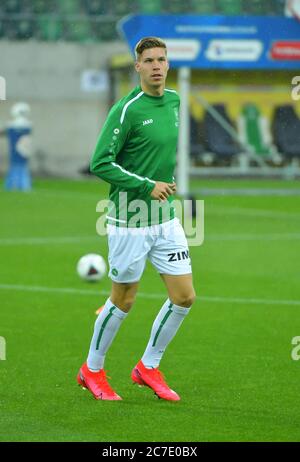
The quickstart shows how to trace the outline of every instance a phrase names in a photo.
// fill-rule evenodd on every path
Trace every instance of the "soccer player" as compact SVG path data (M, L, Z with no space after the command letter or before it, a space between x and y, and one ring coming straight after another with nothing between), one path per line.
M112 280L112 291L96 321L87 360L80 369L77 378L78 383L89 390L96 399L109 400L123 399L110 387L104 369L105 356L117 332L133 304L147 258L151 261L165 283L168 295L153 324L149 340L143 355L131 372L133 382L151 388L159 398L172 401L180 400L179 395L169 387L159 369L159 365L166 348L175 335L190 309L195 297L192 279L192 273L187 241L182 226L176 217L172 203L176 189L173 173L175 167L178 130L179 97L176 91L165 88L165 82L169 68L166 45L160 38L146 37L139 41L135 49L136 57L135 68L140 78L140 84L113 106L101 131L91 162L91 172L111 184L110 195L111 206L106 217L109 251L109 275Z

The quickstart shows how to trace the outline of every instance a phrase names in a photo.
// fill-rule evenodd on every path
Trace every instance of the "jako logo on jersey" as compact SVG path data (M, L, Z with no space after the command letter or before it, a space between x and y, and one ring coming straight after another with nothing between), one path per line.
M189 251L187 250L188 251L183 251L179 252L171 253L168 254L169 259L168 260L169 262L174 261L178 261L183 260L189 258Z
M143 126L150 124L154 123L153 122L153 119L148 119L143 121Z

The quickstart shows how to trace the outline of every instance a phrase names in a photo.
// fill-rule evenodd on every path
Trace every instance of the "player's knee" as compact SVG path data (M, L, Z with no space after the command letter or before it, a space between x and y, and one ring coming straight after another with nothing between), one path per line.
M134 303L135 299L134 297L129 297L124 299L123 298L122 304L122 308L123 306L125 310L126 308L126 312L127 310L128 312Z
M128 312L134 303L135 299L135 297L130 295L126 295L118 297L113 297L112 302L113 303L120 309L126 312Z
M174 298L173 303L177 304L176 305L188 308L191 307L195 300L196 296L196 295L193 289L191 292L184 294L180 294L175 297Z

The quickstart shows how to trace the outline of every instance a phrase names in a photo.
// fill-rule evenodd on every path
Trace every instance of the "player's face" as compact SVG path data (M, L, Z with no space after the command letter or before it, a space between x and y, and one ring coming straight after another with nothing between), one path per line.
M167 74L169 66L166 54L166 49L157 47L144 50L135 65L136 70L140 76L142 86L144 86L147 88L157 88L164 87Z

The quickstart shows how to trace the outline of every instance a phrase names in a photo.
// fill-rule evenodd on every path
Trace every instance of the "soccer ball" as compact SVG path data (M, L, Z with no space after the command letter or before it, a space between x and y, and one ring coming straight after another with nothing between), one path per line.
M88 281L98 281L104 277L107 271L107 267L104 258L100 255L92 253L84 255L80 258L77 264L77 272L81 279Z

